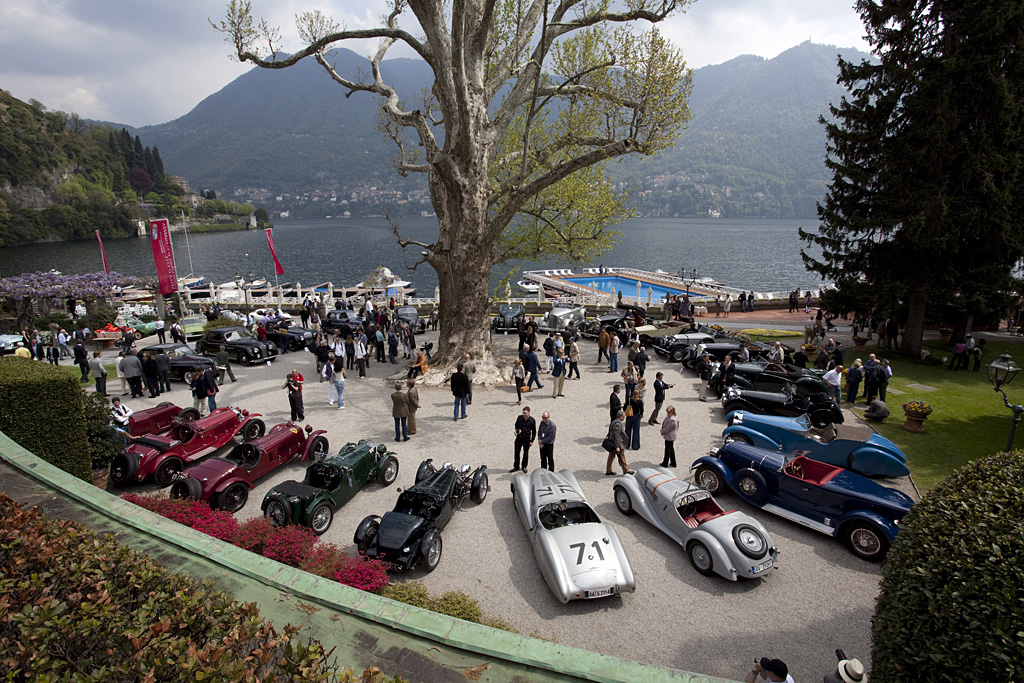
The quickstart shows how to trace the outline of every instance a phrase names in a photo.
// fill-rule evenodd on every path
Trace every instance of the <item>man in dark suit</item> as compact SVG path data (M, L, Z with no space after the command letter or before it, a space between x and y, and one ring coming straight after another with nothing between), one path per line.
M467 401L470 390L470 385L468 377L463 371L464 367L462 363L457 364L457 371L450 377L450 385L452 393L454 397L454 420L457 421L460 416L460 407L461 409L461 419L467 418L466 411Z
M617 384L613 386L613 390L610 396L610 419L614 420L621 409L622 411L622 403L620 395L621 385Z
M514 454L514 465L510 473L516 472L521 469L523 473L527 472L528 464L529 450L536 438L537 428L535 419L530 416L530 407L524 407L521 415L517 417L514 428L515 433ZM522 453L522 459L520 468L520 453Z
M540 370L540 365L538 357L530 345L524 345L525 357L523 361L525 370L529 375L526 385L529 388L533 382L536 382L536 388L540 390L543 386L539 380L538 374Z

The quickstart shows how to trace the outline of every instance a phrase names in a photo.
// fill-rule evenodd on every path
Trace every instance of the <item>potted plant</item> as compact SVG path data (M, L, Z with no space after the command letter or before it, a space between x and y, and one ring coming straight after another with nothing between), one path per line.
M953 332L952 328L946 327L939 328L940 337L940 341L945 343L950 341Z
M923 425L924 421L932 412L932 407L928 404L922 401L914 400L903 404L903 409L905 413L905 422L902 426L905 430L913 432L922 433L926 431Z
M858 336L853 337L854 346L855 350L859 351L864 349L866 345L871 339L870 335L866 337Z

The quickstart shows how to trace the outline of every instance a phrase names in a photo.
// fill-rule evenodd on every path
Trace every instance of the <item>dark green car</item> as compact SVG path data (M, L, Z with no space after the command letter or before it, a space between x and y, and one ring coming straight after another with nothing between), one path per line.
M319 536L330 528L335 511L351 499L368 481L375 480L382 486L389 486L395 482L399 469L397 457L383 444L376 445L361 439L357 444L347 443L336 455L310 465L302 482L290 480L277 485L266 494L262 504L263 513L276 527L291 523L309 527Z

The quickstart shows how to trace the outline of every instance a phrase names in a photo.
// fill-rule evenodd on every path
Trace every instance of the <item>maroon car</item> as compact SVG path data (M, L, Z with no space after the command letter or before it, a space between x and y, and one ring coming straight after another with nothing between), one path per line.
M229 443L239 432L247 442L256 439L265 433L265 425L258 415L234 408L224 407L215 410L205 418L174 424L166 434L135 437L122 453L115 457L110 466L110 481L119 486L134 482L141 483L151 476L161 486L169 486L174 480L174 474L183 470L185 465L213 452Z
M134 436L141 436L149 434L157 434L167 431L176 422L184 422L193 421L201 417L196 409L191 407L183 409L169 402L163 402L153 408L136 411L129 417L129 433Z
M290 421L274 426L265 436L237 445L227 458L211 458L175 476L176 480L170 490L170 498L190 498L207 502L212 507L235 512L245 505L250 490L255 487L255 481L298 457L303 461L311 459L319 462L326 457L329 446L324 430L314 430L308 424L304 430Z

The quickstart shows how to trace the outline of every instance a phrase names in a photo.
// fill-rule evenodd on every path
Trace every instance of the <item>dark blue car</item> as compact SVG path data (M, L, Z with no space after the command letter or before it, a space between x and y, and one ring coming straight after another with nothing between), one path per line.
M811 459L801 455L768 450L737 442L731 442L696 461L691 468L696 470L695 481L715 496L726 486L748 503L843 541L855 555L869 561L881 561L898 532L900 521L914 503L906 494L839 467Z

